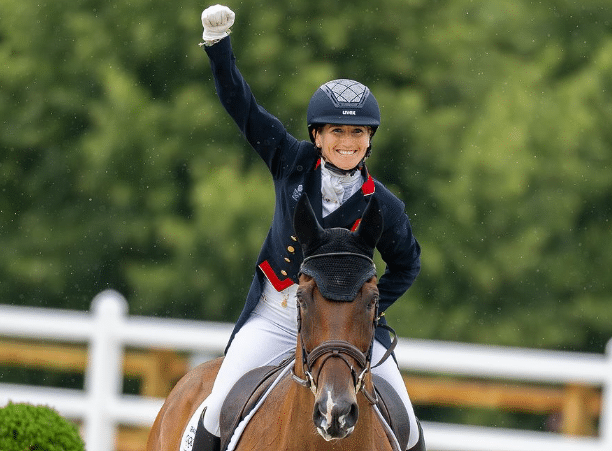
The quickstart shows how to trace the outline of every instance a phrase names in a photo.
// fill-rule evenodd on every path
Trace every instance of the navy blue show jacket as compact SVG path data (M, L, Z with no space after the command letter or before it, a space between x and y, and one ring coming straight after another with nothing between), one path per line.
M295 236L292 222L294 210L298 199L303 192L307 193L319 222L324 228L337 227L355 229L371 196L375 194L381 206L384 220L384 231L376 247L386 264L386 270L377 282L380 295L380 312L384 311L403 294L412 284L420 270L420 247L413 235L404 204L383 185L368 174L367 169L363 168L364 182L362 188L330 215L322 218L321 172L319 155L311 141L300 141L291 135L277 118L258 105L248 85L237 68L229 36L214 45L205 48L210 60L217 93L223 106L234 120L250 144L265 162L273 177L275 193L275 209L272 223L257 260L257 270L248 293L244 308L236 324L230 340L246 321L259 301L266 277L279 292L298 281L298 273L303 257L301 248ZM388 347L390 343L389 333L379 328L375 337Z

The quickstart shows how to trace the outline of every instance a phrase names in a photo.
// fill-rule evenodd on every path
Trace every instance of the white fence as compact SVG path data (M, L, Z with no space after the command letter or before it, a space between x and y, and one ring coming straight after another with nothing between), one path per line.
M91 313L0 305L0 336L90 344L84 390L54 389L11 384L0 384L0 407L11 401L50 405L68 418L81 419L84 423L84 437L88 451L113 451L117 424L150 426L164 400L122 394L122 360L125 347L158 348L185 350L197 353L221 354L231 331L232 325L197 321L128 316L126 300L116 292L108 290L93 299ZM546 351L401 339L395 352L400 368L416 371L553 383L579 383L603 388L602 409L599 426L599 436L593 438L571 437L551 433L456 425L428 422L423 424L429 451L612 451L612 340L605 355Z

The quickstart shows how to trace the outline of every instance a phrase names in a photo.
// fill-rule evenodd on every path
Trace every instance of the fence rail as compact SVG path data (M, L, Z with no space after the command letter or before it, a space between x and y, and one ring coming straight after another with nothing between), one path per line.
M163 402L162 398L122 394L124 356L127 348L167 349L215 355L222 352L231 331L232 325L198 321L127 316L127 303L119 293L109 290L99 294L92 302L91 313L0 305L0 336L28 340L32 339L84 344L88 347L84 390L34 387L14 384L0 384L0 407L9 402L28 402L53 406L64 416L84 421L84 437L88 451L110 451L114 449L118 425L150 427ZM523 349L419 340L400 339L396 352L398 363L404 371L550 384L601 389L601 400L591 406L599 407L599 434L595 437L573 437L552 433L512 430L428 422L423 425L429 449L435 451L610 451L612 447L612 340L605 355Z

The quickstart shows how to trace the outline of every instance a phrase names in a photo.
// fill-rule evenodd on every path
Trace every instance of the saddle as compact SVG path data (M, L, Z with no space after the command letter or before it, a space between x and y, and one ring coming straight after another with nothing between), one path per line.
M372 376L375 389L378 395L378 401L377 406L383 417L393 432L400 446L400 450L405 450L408 444L410 432L410 424L408 414L403 403L390 383L381 377L373 374Z
M282 362L277 366L266 366L257 368L245 374L234 386L230 391L224 402L220 417L221 451L226 451L233 434L240 423L254 408L287 365L291 364L292 360ZM373 379L378 398L377 407L398 441L401 449L406 449L409 438L409 417L401 400L391 385L381 377L373 375Z

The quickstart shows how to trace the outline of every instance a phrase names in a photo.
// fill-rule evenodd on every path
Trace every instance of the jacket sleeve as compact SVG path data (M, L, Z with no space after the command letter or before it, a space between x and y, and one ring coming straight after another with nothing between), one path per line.
M420 247L412 232L411 226L403 204L399 199L394 198L395 202L383 204L383 213L385 224L383 233L377 247L386 265L385 273L379 278L378 285L380 300L380 310L384 311L408 290L420 272Z
M226 37L216 44L204 48L209 57L217 93L222 105L233 119L250 144L262 158L274 176L279 177L286 167L286 162L293 159L289 154L282 155L281 150L298 152L298 141L288 133L280 121L257 104L249 86L237 68L235 58L231 46L230 38Z

